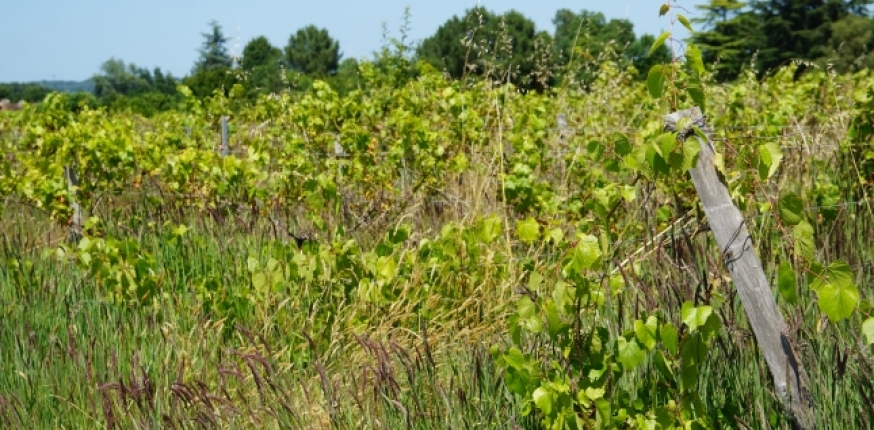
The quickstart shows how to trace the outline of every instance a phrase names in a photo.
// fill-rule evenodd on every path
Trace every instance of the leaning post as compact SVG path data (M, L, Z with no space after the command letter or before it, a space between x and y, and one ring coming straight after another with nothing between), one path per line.
M701 148L696 165L689 171L707 217L708 223L738 292L757 341L769 368L777 394L792 422L794 428L813 429L816 425L814 408L808 392L808 379L799 357L787 335L787 325L777 306L774 294L764 272L741 212L734 204L726 186L719 178L714 162L715 151L712 144L712 132L698 107L665 115L665 130L678 132L681 140L695 139ZM689 118L694 126L704 133L697 133L692 126L678 131L678 122L684 118Z

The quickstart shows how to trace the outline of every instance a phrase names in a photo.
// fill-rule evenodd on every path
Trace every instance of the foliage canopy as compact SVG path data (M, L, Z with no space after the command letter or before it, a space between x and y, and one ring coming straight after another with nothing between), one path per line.
M337 41L332 38L326 29L317 27L313 25L308 25L290 36L288 43L284 50L285 60L289 69L315 77L326 77L336 73L342 55Z

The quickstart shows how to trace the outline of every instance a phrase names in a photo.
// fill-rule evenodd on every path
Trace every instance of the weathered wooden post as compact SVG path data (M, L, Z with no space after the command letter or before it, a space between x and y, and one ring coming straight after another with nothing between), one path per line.
M811 429L815 427L814 407L808 393L807 376L797 354L787 336L787 325L777 306L774 294L766 277L741 213L732 200L726 186L719 178L714 163L715 152L712 145L711 131L698 107L676 112L665 116L665 129L669 131L679 131L681 139L695 138L701 147L697 163L690 172L709 224L738 292L759 346L769 367L778 396L796 428ZM703 132L704 138L690 128L677 130L678 122L684 118L690 118L693 125Z
M568 128L566 114L557 114L556 118L557 126L559 133L559 139L563 142L565 142L567 138L567 130Z
M557 180L561 181L559 185L564 193L566 190L568 177L567 175L568 171L567 164L564 158L568 147L567 143L569 134L567 119L567 114L556 114L556 120L558 135L558 144L554 154L550 156L557 160L555 164L557 167L555 174L557 175Z
M70 222L70 229L68 235L68 242L74 244L79 242L83 235L83 217L81 207L76 198L76 192L79 185L79 179L75 169L75 163L64 167L63 171L70 194L70 206L73 212Z
M334 155L337 159L337 179L338 185L341 180L342 176L342 166L338 159L342 158L347 156L346 152L340 142L339 134L335 134L335 138L333 142L333 149Z

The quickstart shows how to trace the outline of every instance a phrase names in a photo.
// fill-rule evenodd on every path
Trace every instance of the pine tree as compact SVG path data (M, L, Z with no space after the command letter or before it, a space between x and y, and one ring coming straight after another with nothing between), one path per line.
M868 7L874 0L752 0L748 3L740 0L709 0L707 4L697 6L706 16L693 21L704 26L705 30L693 34L692 41L703 50L705 62L717 64L715 70L719 80L732 79L738 75L744 66L757 56L756 72L761 75L797 59L824 63L835 60L840 71L848 70L856 63L865 64L874 58L866 58L869 49L874 48L869 25Z
M225 37L219 24L215 21L210 21L211 33L202 33L204 40L203 47L199 50L200 56L195 64L192 75L202 71L220 69L226 69L232 67L232 60L228 52L226 45L229 39Z
M281 71L282 51L270 44L266 37L260 36L251 40L243 49L241 67L246 73L246 86L249 90L249 95L266 94L280 90L282 86Z
M829 41L832 35L832 25L850 15L867 16L868 6L873 0L757 0L752 3L755 13L760 17L762 24L762 36L765 43L760 55L762 71L767 71L785 64L794 59L814 60L829 55Z
M759 19L749 7L747 3L737 0L710 0L707 4L695 6L704 12L704 17L692 19L694 23L701 24L707 30L693 33L692 42L701 49L705 63L715 65L713 69L717 79L722 81L733 79L739 75L744 66L750 62L757 50L765 46L761 37L761 24Z

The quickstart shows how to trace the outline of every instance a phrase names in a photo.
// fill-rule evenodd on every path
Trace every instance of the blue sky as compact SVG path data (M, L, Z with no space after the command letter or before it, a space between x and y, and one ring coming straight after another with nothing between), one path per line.
M381 0L286 1L272 0L153 0L149 1L89 0L0 0L3 20L0 29L0 82L51 80L84 80L96 73L103 62L113 57L148 68L159 67L179 78L189 73L203 40L201 33L208 31L208 22L214 19L222 26L232 51L239 53L247 42L256 36L265 35L275 46L285 46L290 35L298 29L310 24L326 28L340 44L344 57L366 57L381 46L383 22L396 37L405 6L409 6L412 15L410 36L414 41L429 37L446 20L477 4L476 0ZM540 0L534 1L512 0L494 1L482 0L479 5L498 13L514 9L533 19L539 29L553 31L552 18L558 9L601 11L608 18L629 18L634 24L636 34L648 33L656 35L672 26L666 17L658 17L659 6L666 0ZM694 7L700 0L679 0L688 9L687 16L694 16ZM683 37L687 34L677 22L677 35Z

